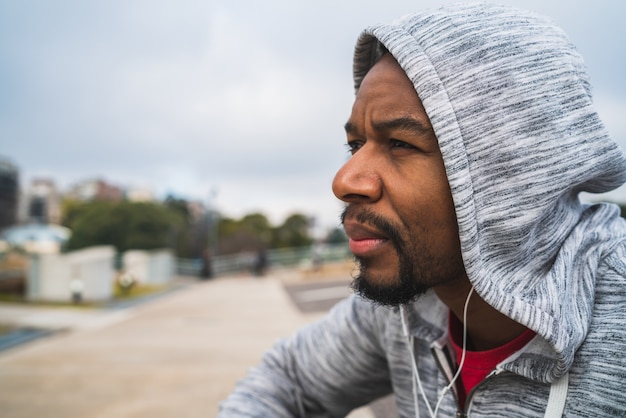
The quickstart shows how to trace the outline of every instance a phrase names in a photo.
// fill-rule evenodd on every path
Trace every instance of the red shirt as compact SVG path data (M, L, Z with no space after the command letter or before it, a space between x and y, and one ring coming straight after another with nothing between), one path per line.
M465 360L461 371L460 378L462 385L459 389L459 400L461 407L464 407L467 394L491 372L501 362L525 346L535 335L534 331L528 329L511 341L501 346L485 351L474 351L466 350ZM462 358L463 325L454 315L450 313L449 318L449 331L451 343L456 355L457 366L459 366Z

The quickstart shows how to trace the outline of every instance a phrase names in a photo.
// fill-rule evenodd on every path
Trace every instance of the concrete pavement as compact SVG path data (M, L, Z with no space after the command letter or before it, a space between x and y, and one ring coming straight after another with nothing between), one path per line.
M257 363L266 349L278 338L288 335L297 328L320 317L321 312L302 314L290 300L283 287L285 281L294 281L294 277L270 275L261 279L246 276L221 278L205 282L190 281L185 288L143 304L124 309L100 312L59 310L19 311L20 307L0 306L0 322L12 315L13 321L34 325L48 321L48 325L66 330L0 353L0 416L7 418L57 417L76 418L213 417L217 415L218 403L230 393L236 381L244 376L249 367ZM351 418L374 417L369 409L363 408L352 413Z

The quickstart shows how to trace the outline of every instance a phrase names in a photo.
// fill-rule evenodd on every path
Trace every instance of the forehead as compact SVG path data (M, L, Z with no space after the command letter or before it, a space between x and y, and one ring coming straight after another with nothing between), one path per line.
M412 83L400 66L392 56L388 54L380 59L370 70L363 79L356 96L352 111L351 121L355 118L363 117L372 118L380 118L408 116L418 119L430 127L430 121L416 92Z

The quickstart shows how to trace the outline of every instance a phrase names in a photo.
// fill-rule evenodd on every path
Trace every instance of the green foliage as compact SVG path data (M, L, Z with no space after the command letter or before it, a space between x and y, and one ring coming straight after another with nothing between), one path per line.
M164 201L164 205L169 209L176 213L178 213L185 222L186 223L191 223L191 216L188 202L184 199L178 198L172 195L168 195Z
M221 254L227 254L245 251L254 251L259 249L296 247L310 245L313 241L309 233L310 225L309 218L302 214L292 214L280 226L274 227L265 215L260 213L251 213L238 220L227 218L221 218L219 225L219 249Z
M329 232L326 237L325 242L329 244L339 244L344 243L348 241L348 238L343 229L344 228L335 227L337 228L334 228L330 231Z
M75 200L67 199L62 202L61 210L62 214L62 218L61 222L63 226L70 228L75 222L77 217L84 212L87 203L85 202Z
M240 228L239 221L228 217L222 217L219 222L218 229L218 233L220 237L227 237L233 235Z
M275 248L280 248L297 247L310 245L313 241L309 233L310 222L308 217L302 214L292 214L285 220L283 224L274 230L273 235L272 246Z
M72 250L98 245L113 245L119 253L131 249L152 249L170 247L174 244L175 240L173 235L178 227L184 224L184 219L180 214L158 203L146 202L117 202L93 201L78 204L74 203L67 206L63 224L72 230L72 235L67 245L67 249Z
M217 254L229 254L247 251L252 252L262 249L297 247L309 245L313 242L310 232L310 220L306 215L298 213L290 215L280 226L273 226L264 213L250 213L239 219L225 217L213 212L193 215L190 210L189 202L169 195L163 203L145 202L119 202L97 201L86 202L66 201L63 207L63 224L72 230L72 235L66 249L72 250L97 245L113 245L119 253L131 249L174 248L178 257L193 258L200 258L207 247L213 249L217 238ZM333 239L340 239L339 235Z
M254 213L243 216L239 223L240 228L253 234L257 236L262 239L267 239L269 238L272 227L268 219L264 214L258 213Z
M271 247L272 226L266 216L260 213L254 213L246 215L239 220L228 218L221 218L218 227L219 241L219 252L222 254L228 254L246 251L255 251L259 249Z

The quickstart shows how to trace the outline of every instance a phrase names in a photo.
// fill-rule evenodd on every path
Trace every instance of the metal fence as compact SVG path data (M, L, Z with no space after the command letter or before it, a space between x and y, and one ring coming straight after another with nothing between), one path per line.
M323 263L342 261L348 259L351 255L347 244L324 244L293 248L276 249L268 250L265 254L269 268L312 267L316 262ZM211 261L213 273L216 276L253 270L257 257L257 253L251 252L214 256ZM188 276L199 276L202 268L202 259L193 259L177 258L177 274Z

